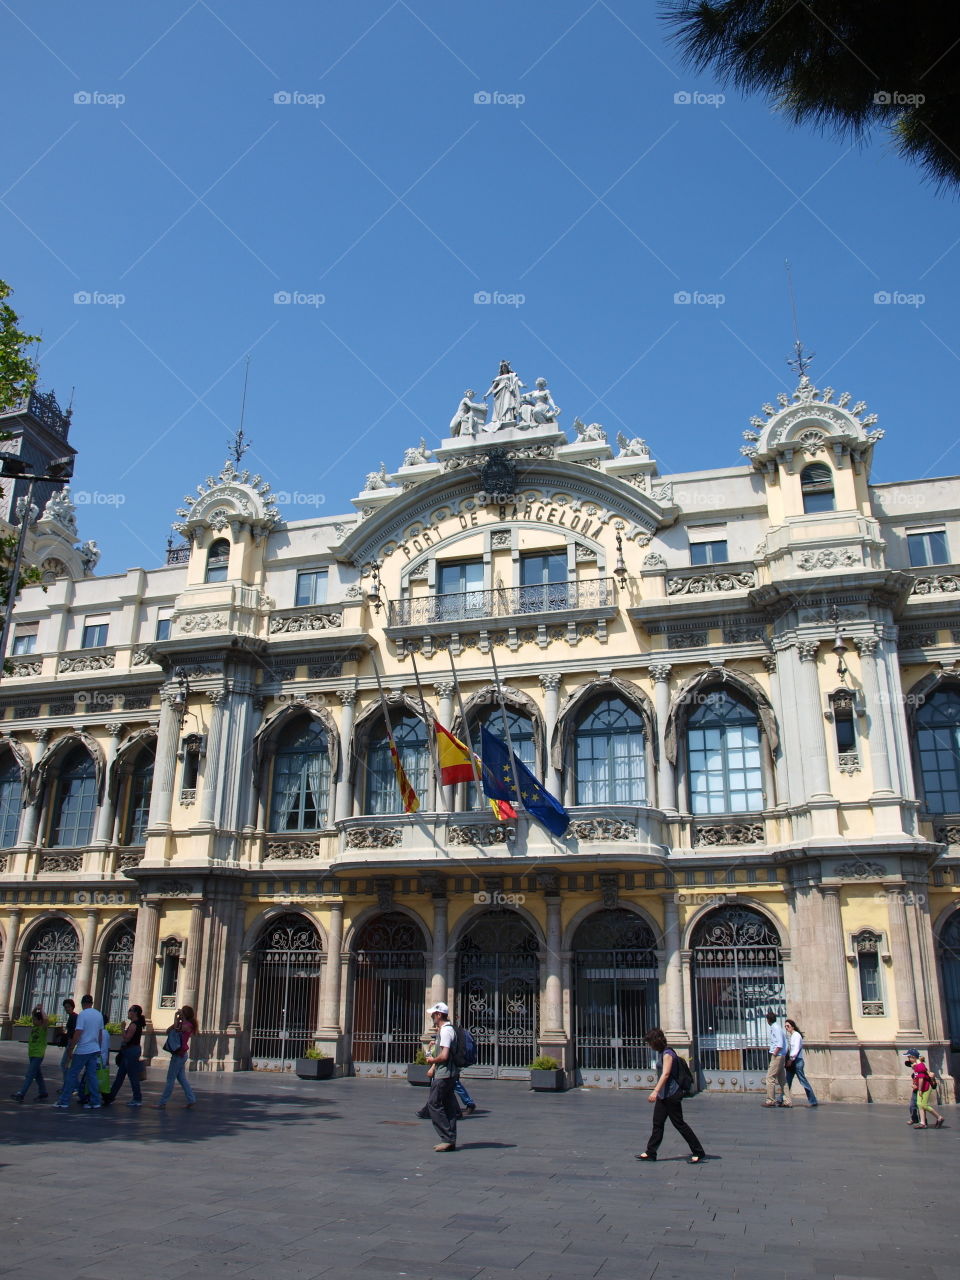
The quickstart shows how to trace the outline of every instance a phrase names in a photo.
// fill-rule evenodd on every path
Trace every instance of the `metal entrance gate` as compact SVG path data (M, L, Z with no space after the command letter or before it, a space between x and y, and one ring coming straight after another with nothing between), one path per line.
M477 1044L477 1066L471 1069L471 1074L508 1078L522 1078L538 1050L539 976L538 944L535 935L519 916L508 910L486 912L471 927L461 942L458 952L458 1021L472 1032Z
M79 941L75 930L67 921L53 921L41 929L34 937L29 950L24 957L21 984L20 1015L29 1014L37 1005L41 1005L49 1016L62 1015L62 999L74 997L79 955Z
M771 1010L781 1017L785 1014L785 995L779 934L764 916L750 908L734 906L711 912L696 930L692 954L696 1036L695 1055L705 1088L740 1091L762 1089L769 1060L767 1010Z
M122 926L112 936L106 953L101 988L100 1008L106 1022L125 1023L129 999L135 934L128 926Z
M251 1036L251 1058L253 1066L288 1065L313 1045L318 1020L323 959L322 944L316 928L305 918L295 915L285 915L270 923L255 950L255 979Z
M355 1072L359 1075L402 1076L420 1048L424 1024L426 981L425 939L419 926L401 913L388 913L370 921L358 934L354 952L353 975L353 1019L352 1054Z
M655 936L646 921L626 909L610 909L595 913L580 925L574 939L575 984L575 1050L581 1083L596 1087L649 1088L654 1083L653 1066L656 1056L644 1043L643 1037L651 1028L659 1025L659 986Z

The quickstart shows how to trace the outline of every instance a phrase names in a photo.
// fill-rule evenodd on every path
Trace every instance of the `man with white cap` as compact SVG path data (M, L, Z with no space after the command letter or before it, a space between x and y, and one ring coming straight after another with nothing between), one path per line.
M433 1149L438 1152L456 1151L457 1121L460 1111L455 1094L455 1087L460 1072L453 1057L457 1036L449 1017L449 1008L444 1002L436 1003L429 1011L437 1037L431 1054L427 1055L426 1061L431 1068L431 1084L427 1110L440 1141Z

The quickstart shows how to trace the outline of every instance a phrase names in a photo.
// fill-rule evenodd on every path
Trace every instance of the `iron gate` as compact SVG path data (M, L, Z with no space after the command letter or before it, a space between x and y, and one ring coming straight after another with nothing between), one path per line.
M620 908L597 912L581 924L574 938L575 986L575 1049L582 1083L603 1087L649 1087L653 1082L651 1074L656 1055L645 1045L643 1036L659 1023L659 986L655 936L647 923L634 913Z
M477 1074L520 1078L538 1052L539 979L538 945L535 935L520 917L508 910L487 912L474 923L462 940L458 952L458 1021L472 1032L477 1044Z
M420 1048L423 1031L426 983L425 939L418 925L400 913L389 913L370 921L358 934L355 946L353 970L353 1019L352 1054L355 1072L360 1075L402 1076Z
M103 967L100 1006L105 1022L125 1023L129 999L135 934L128 926L122 926L112 936Z
M707 1088L738 1090L761 1090L769 1061L768 1025L765 1016L769 1009L782 1017L785 1012L785 993L779 935L766 918L751 908L736 906L712 911L697 929L692 952L696 1039L696 1061Z
M21 985L20 1016L28 1014L38 1005L42 1005L47 1015L61 1015L63 999L74 997L79 955L79 941L75 930L67 921L54 921L39 930L24 958Z
M318 1021L323 957L321 940L315 927L302 916L285 915L270 923L255 950L256 971L250 1045L253 1066L292 1062L313 1046Z

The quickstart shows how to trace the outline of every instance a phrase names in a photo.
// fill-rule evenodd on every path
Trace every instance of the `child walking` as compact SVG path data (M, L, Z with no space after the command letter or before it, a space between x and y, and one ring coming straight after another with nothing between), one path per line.
M46 1100L48 1094L42 1071L42 1062L47 1045L48 1020L41 1005L37 1007L32 1012L32 1022L28 1045L28 1068L20 1089L10 1096L21 1103L27 1094L31 1083L35 1081L38 1089L37 1101Z

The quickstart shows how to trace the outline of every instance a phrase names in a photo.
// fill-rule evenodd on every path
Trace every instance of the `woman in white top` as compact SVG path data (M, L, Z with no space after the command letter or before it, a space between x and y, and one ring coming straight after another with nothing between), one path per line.
M813 1090L806 1077L804 1070L803 1041L802 1033L795 1022L791 1019L786 1019L784 1024L788 1039L788 1049L786 1061L786 1091L790 1090L795 1076L799 1081L805 1091L809 1106L813 1107L818 1105L818 1101Z

